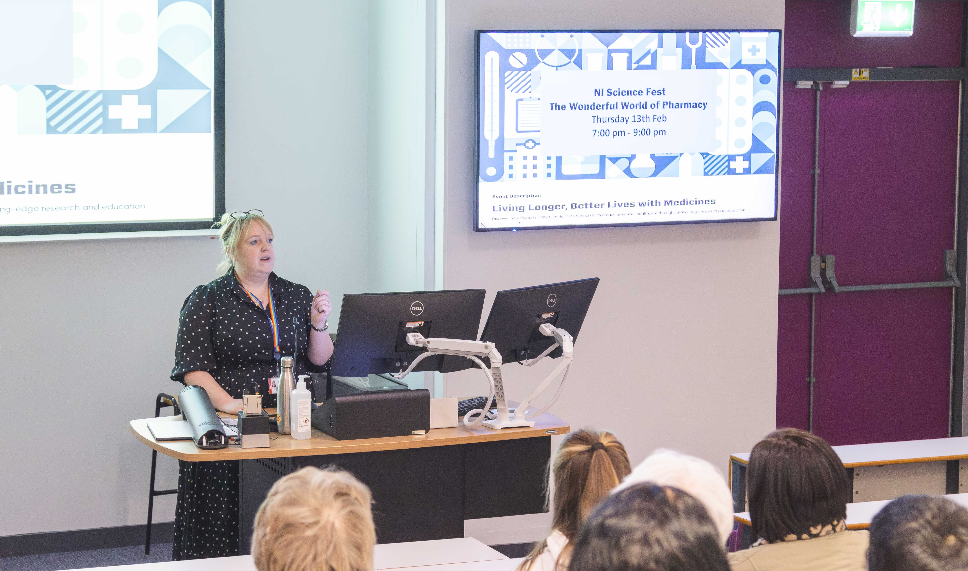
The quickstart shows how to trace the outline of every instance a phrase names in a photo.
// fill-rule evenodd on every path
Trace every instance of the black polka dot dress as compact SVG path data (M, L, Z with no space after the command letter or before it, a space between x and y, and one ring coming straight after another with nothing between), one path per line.
M276 358L272 328L266 312L251 299L231 271L212 282L196 288L186 300L181 311L176 347L176 362L170 378L183 383L185 374L192 371L207 371L234 399L257 392L263 395L263 406L275 407L275 397L268 398L268 378L278 375L279 364ZM219 462L181 462L179 466L179 479L174 531L173 560L239 555L239 465L237 461ZM307 288L280 278L273 273L269 278L278 331L280 355L289 356L296 354L294 372L298 375L321 370L309 362L306 354L310 323L309 314L313 296Z

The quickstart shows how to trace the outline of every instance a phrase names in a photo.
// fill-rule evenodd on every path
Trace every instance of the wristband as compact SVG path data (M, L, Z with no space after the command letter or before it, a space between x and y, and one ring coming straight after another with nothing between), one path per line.
M314 331L321 332L328 330L328 320L324 322L324 324L322 328L318 328L310 322L311 327Z

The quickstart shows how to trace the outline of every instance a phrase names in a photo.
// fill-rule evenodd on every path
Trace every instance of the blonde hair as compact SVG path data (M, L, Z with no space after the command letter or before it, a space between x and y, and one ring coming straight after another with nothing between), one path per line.
M610 433L597 431L593 429L582 429L568 435L559 448L552 461L552 475L555 486L554 495L552 529L560 532L569 540L556 561L556 569L566 569L569 563L572 545L584 522L595 508L623 478L631 472L630 462L624 446ZM528 571L547 546L547 539L539 541L517 569Z
M648 482L662 486L675 487L690 494L703 504L716 527L722 544L726 542L733 530L734 520L732 495L726 481L720 471L708 461L667 449L658 449L637 466L612 492L613 494L637 484Z
M273 485L255 517L251 551L256 568L261 571L373 571L373 551L376 539L371 510L372 497L368 488L347 472L305 467L280 479Z
M234 258L239 246L244 240L253 221L259 222L271 235L273 232L271 226L263 216L252 211L244 213L233 212L224 214L219 221L212 226L220 229L219 235L224 259L217 267L218 274L223 274L234 269Z

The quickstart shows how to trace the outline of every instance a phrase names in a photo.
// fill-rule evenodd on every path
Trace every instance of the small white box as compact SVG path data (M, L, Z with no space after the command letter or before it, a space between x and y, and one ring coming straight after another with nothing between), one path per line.
M430 400L430 429L454 427L458 426L458 398L434 398Z

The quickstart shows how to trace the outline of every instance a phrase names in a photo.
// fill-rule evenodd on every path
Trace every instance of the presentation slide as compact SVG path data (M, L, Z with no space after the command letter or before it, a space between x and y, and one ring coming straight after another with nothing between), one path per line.
M58 226L64 233L83 232L85 226L164 222L212 221L216 213L214 116L215 62L215 32L212 0L47 0L38 3L22 2L0 4L0 47L18 45L17 58L0 58L0 234L30 234L30 227Z
M479 93L478 190L476 230L503 230L527 228L596 226L775 219L780 32L767 30L739 31L613 32L579 31L478 32Z

